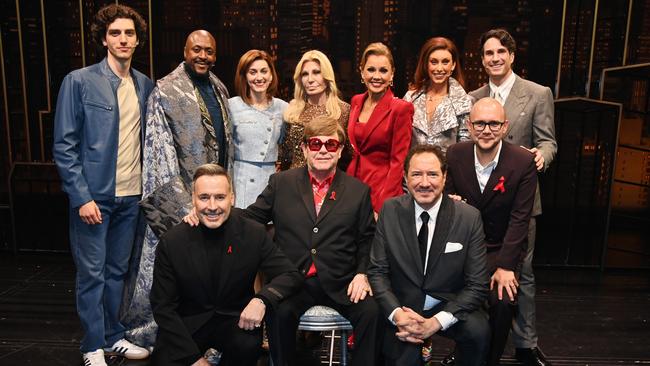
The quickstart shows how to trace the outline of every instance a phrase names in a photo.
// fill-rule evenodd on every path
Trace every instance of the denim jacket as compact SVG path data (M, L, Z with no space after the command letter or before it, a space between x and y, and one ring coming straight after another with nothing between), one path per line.
M119 112L117 100L117 89L121 80L109 67L106 58L99 63L70 72L63 80L58 96L54 125L53 155L62 181L64 191L68 194L71 207L78 207L92 200L105 200L114 198L115 194L116 167L119 136ZM146 106L147 99L153 87L153 82L146 76L131 67L131 74L138 96L141 118L141 137L145 134Z

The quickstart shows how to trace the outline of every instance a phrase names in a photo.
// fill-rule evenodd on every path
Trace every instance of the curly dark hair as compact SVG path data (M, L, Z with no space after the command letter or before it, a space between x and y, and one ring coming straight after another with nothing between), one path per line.
M109 25L119 18L133 19L138 42L140 47L145 44L147 37L147 23L140 14L130 7L123 5L111 4L99 9L91 26L91 35L96 44L101 47L106 36L107 29Z

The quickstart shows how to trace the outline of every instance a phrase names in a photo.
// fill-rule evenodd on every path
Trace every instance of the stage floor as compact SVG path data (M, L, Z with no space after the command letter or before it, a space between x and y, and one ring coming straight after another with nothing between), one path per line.
M650 365L650 271L607 271L539 268L535 271L537 279L537 323L540 346L555 366L572 365ZM74 266L69 256L52 254L23 254L16 256L0 252L0 366L24 365L47 366L59 365L72 366L82 365L78 350L82 330L76 317L74 299ZM452 347L452 343L440 337L434 337L434 360L440 360ZM135 361L111 360L112 365L147 366L147 361ZM512 345L504 353L502 365L514 365ZM307 366L312 350L302 349ZM266 365L266 357L262 357L258 365Z

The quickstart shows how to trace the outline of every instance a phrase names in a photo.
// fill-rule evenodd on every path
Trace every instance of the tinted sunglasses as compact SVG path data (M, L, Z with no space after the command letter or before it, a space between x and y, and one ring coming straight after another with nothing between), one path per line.
M329 152L336 152L341 145L339 141L335 139L328 139L327 141L323 141L315 137L313 137L308 139L306 143L310 151L320 151L322 146L325 145L326 150Z

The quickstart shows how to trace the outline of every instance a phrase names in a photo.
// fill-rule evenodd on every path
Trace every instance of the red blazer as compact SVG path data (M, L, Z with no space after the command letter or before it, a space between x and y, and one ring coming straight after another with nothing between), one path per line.
M373 111L365 126L363 138L357 140L355 130L364 101L368 96L368 92L353 96L351 103L350 117L348 125L348 137L354 149L353 158L347 170L348 174L353 176L370 186L372 205L375 212L379 213L385 200L403 194L402 182L403 178L403 165L411 143L412 129L412 120L414 109L412 104L401 99L394 97L392 91L388 89Z

